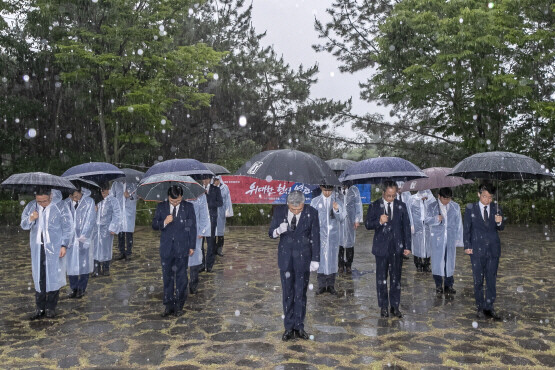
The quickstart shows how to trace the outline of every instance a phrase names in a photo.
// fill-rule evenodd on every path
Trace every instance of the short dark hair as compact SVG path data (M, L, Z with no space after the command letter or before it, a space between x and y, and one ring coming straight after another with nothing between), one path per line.
M320 187L326 190L333 190L334 186L333 185L329 185L323 184L324 185L320 185Z
M35 194L36 196L51 195L51 189L47 187L41 186L36 189Z
M444 198L451 198L453 197L453 193L451 188L447 187L442 187L444 188L440 188L439 193L440 196Z
M183 196L183 188L177 185L172 185L168 190L168 196L173 199L177 199L178 197Z
M478 191L481 194L484 190L493 195L496 191L496 189L492 184L488 182L483 182L485 183L480 184Z
M397 192L398 188L398 186L396 182L389 180L387 180L383 182L383 189L384 193L388 188L395 188Z
M100 188L103 192L103 190L108 190L110 189L109 182L105 181L99 183Z

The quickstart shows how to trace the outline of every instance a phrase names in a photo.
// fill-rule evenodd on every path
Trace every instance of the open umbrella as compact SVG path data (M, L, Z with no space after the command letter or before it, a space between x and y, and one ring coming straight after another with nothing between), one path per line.
M386 180L399 181L406 181L418 178L423 178L427 177L425 173L420 170L417 166L406 160L398 157L379 157L377 158L367 159L356 163L345 170L338 180L343 181L351 181L354 183L368 183L379 184Z
M23 193L34 193L38 188L43 187L60 190L75 190L75 186L67 179L46 173L40 172L32 172L26 173L13 174L0 184L5 189L13 190L14 192Z
M462 185L475 183L473 181L457 176L446 176L452 172L452 168L442 167L433 167L422 170L429 177L412 180L405 182L401 188L401 192L410 191L417 191L447 187L456 187Z
M337 159L333 159L325 161L328 165L334 172L337 176L339 176L349 167L356 163L356 161L345 159L339 158L335 158Z
M139 183L145 174L144 172L129 168L122 168L121 171L126 175L123 177L118 178L114 181L121 182L125 181L127 184L131 183Z
M260 152L248 161L237 171L236 175L248 176L260 179L299 182L305 184L319 185L323 184L339 186L340 184L337 177L328 165L321 159L315 155L295 150L285 149Z
M154 165L148 169L144 176L147 177L157 174L168 173L187 176L194 175L204 175L202 174L214 175L214 173L207 168L204 164L197 160L193 159L173 159L160 162Z
M120 177L124 177L125 173L115 166L109 163L103 162L90 162L74 166L63 173L62 176L69 179L73 179L80 178L93 181L99 183L110 181Z
M553 179L554 175L547 169L532 158L519 154L508 152L495 151L491 152L478 153L464 159L455 166L449 176L458 176L466 178L474 178L494 180L530 180Z
M228 170L224 167L220 165L211 163L203 163L206 167L216 175L219 175L230 174L230 171Z
M146 201L162 201L166 199L168 190L171 186L175 185L180 186L183 190L183 199L195 199L204 193L205 189L192 178L190 176L186 176L171 174L156 174L142 179L137 189L137 195L142 199Z

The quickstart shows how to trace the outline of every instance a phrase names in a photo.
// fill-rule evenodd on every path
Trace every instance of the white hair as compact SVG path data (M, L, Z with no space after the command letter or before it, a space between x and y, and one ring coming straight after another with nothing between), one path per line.
M295 206L299 206L300 204L304 204L305 200L305 196L304 195L301 191L295 190L290 193L287 197L287 204L290 205Z

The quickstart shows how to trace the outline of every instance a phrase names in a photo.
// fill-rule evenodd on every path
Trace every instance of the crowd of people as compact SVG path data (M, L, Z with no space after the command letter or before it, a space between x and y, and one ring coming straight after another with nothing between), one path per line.
M363 222L367 230L374 230L372 253L375 257L377 301L381 317L403 317L400 309L402 264L412 252L417 272L432 272L437 294L453 295L456 247L462 247L471 258L478 318L499 318L494 309L496 277L501 245L497 232L504 227L501 210L492 200L495 189L488 183L480 185L477 202L468 205L462 222L460 206L452 200L451 188L440 188L437 200L430 190L420 191L412 195L408 192L400 193L398 183L387 181L382 186L382 197L370 204L364 221L361 197L357 187L349 183L339 187L323 184L308 206L303 192L291 191L287 197L287 204L274 207L269 233L270 238L279 239L277 254L281 281L285 331L281 339L310 338L304 329L307 289L311 272L317 272L317 295L328 293L336 296L335 282L337 274L352 274L357 229ZM118 236L119 260L128 260L132 257L136 209L136 184L115 180L111 186L107 183L100 184L102 199L96 204L87 188L78 188L63 201L60 191L43 188L36 191L35 200L28 203L21 216L21 228L30 231L32 270L36 293L36 308L30 320L55 317L60 289L66 285L66 274L70 285L69 298L78 299L85 295L89 277L109 276L114 236ZM182 187L176 185L169 187L166 200L158 203L151 227L160 231L160 256L162 268L164 316L182 316L187 295L197 293L200 271L212 272L217 255L223 256L225 220L233 215L229 189L218 176L199 175L198 180L205 192L194 200L184 200Z

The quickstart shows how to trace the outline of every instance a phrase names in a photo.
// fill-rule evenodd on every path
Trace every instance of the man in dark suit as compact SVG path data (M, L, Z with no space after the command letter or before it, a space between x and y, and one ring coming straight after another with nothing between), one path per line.
M377 200L370 205L365 223L366 229L375 231L372 248L372 252L376 259L376 279L378 302L381 312L381 317L389 317L388 306L390 306L392 315L401 319L402 315L399 309L401 286L402 259L404 255L409 255L411 250L411 234L409 217L405 203L396 199L398 187L394 181L386 181L383 185L382 199ZM389 273L390 280L389 295L387 288L387 279Z
M203 259L203 264L206 271L211 272L214 264L217 251L216 240L216 232L218 213L218 208L223 206L223 200L220 188L212 184L210 175L202 175L202 185L205 189L205 190L209 212L211 227L210 237L204 238L202 248L204 256L204 241L206 241L207 248L205 257Z
M268 235L273 239L280 238L278 249L278 264L280 271L285 332L282 337L282 341L287 341L296 337L306 340L310 337L304 330L304 320L306 312L306 304L307 300L306 293L309 281L310 271L318 271L320 256L320 231L318 213L313 207L304 204L305 198L301 191L292 191L287 198L287 206L275 207Z
M152 224L153 230L161 230L160 245L160 254L162 267L164 291L163 303L166 307L161 317L166 317L173 313L177 316L183 315L183 308L187 295L187 277L188 257L193 254L196 246L196 219L193 205L183 200L183 188L174 185L168 189L168 200L158 204Z
M505 229L501 210L496 203L492 203L495 188L490 184L480 184L478 196L480 200L476 203L468 204L464 217L463 233L465 253L469 255L471 259L474 283L474 290L477 309L477 317L482 319L488 316L498 321L499 317L494 310L493 306L496 296L496 278L501 248L498 230ZM486 289L484 298L484 277L486 281Z

